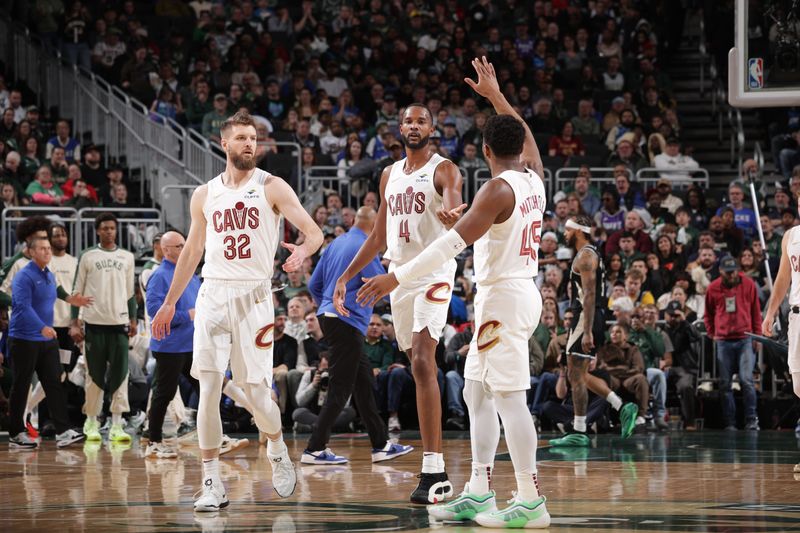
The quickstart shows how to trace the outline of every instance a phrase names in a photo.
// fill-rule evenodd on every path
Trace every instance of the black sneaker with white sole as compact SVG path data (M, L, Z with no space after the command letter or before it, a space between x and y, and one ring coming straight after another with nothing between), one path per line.
M440 473L422 473L417 476L420 480L418 486L411 494L410 501L417 504L432 504L441 503L453 495L453 488L445 471Z
M26 432L19 432L15 437L10 437L8 442L10 450L33 450L37 449L39 445L38 441L30 437L30 435Z

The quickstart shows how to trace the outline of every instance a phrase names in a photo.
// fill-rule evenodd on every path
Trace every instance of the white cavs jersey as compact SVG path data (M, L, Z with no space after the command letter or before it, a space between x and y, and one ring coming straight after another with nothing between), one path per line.
M207 196L203 211L207 221L205 262L201 275L207 279L239 280L243 281L268 280L272 279L274 259L279 239L280 215L273 210L265 197L265 183L271 174L256 168L246 185L234 190L223 185L222 174L209 181Z
M531 170L527 172L505 171L495 179L504 179L511 187L515 196L515 209L509 218L501 223L492 225L488 232L475 242L474 249L475 277L478 284L492 283L505 279L532 279L538 274L538 254L546 200L543 181Z
M789 296L789 306L800 306L800 229L795 227L789 230L787 245L787 255L788 253L791 269L791 280Z
M410 174L405 174L403 170L406 159L402 159L392 165L389 178L385 190L385 200L387 207L386 236L387 250L385 257L400 265L412 260L434 241L445 234L447 230L436 216L436 211L443 207L443 199L435 189L434 176L436 167L446 159L435 153L424 166Z

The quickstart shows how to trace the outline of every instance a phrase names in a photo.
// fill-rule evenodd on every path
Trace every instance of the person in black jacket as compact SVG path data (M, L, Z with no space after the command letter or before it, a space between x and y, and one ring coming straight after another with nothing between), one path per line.
M448 417L446 421L446 429L462 430L466 428L464 407L462 400L462 393L464 386L464 367L473 333L472 323L461 332L456 334L447 345L445 353L445 364L449 370L445 374Z
M296 368L298 355L298 348L297 341L292 337L286 334L284 330L287 318L287 314L285 308L277 308L275 312L274 335L273 362L273 381L278 389L278 402L282 416L285 412L289 395L288 384L288 371Z
M665 330L673 345L672 360L666 360L664 369L667 373L668 386L675 385L681 402L681 410L686 430L695 430L695 385L698 365L697 356L693 344L700 341L700 335L686 319L680 303L676 301L671 301L665 310L666 326Z

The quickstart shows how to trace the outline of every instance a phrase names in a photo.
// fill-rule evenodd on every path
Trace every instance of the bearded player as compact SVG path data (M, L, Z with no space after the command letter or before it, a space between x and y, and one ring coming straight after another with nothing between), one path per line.
M298 270L306 258L316 252L323 240L321 231L303 208L294 192L284 180L255 167L257 136L254 119L241 110L225 121L220 131L227 162L225 171L194 191L191 202L191 225L184 249L176 265L172 283L161 307L152 319L152 337L158 340L169 334L177 300L185 289L205 251L205 263L201 274L205 280L196 300L192 374L200 383L200 398L197 416L197 434L203 462L202 494L194 503L194 511L216 511L229 505L228 498L219 473L219 449L223 438L219 406L224 375L229 363L234 380L245 392L259 430L268 436L267 453L273 471L272 486L280 497L288 497L295 491L296 475L282 436L280 410L271 397L274 319L271 289L274 259L279 239L279 219L283 216L306 236L303 245L281 244L292 253L282 267L288 272Z
M386 168L381 175L380 191L382 199L374 228L356 256L337 282L333 298L337 312L344 316L350 315L344 306L345 284L359 272L379 253L386 249L384 257L390 259L390 272L409 262L430 244L446 233L466 206L461 197L462 177L455 164L430 150L429 139L435 129L430 110L420 104L412 104L402 112L400 130L406 149L407 157ZM442 448L441 411L441 396L437 380L435 350L446 323L457 262L450 260L408 285L391 293L391 306L399 348L408 354L416 387L417 410L424 452L419 484L410 497L412 503L426 504L440 502L451 496L454 491L446 473ZM450 224L446 226L437 218L437 212L447 213Z

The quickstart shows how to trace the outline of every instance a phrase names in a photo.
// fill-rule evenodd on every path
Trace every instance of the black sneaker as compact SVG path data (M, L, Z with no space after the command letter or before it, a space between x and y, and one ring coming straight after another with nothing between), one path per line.
M440 473L422 473L417 476L420 480L418 487L411 493L410 501L413 503L426 505L440 503L453 495L453 489L452 485L449 481L445 471Z

